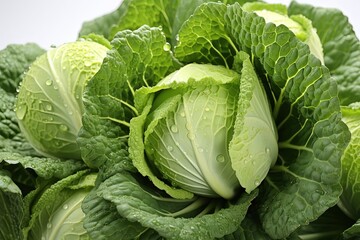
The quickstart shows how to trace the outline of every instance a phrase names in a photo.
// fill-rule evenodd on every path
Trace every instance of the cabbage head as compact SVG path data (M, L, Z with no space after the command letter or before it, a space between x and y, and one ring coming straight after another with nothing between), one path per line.
M341 160L342 170L342 174L341 183L343 188L343 192L340 198L339 206L343 211L346 215L355 220L360 219L360 174L359 176L360 168L360 154L359 156L360 148L360 102L358 102L348 105L350 106L343 106L342 108L343 120L347 125L351 133L351 139L349 144L345 150Z
M96 173L92 173L88 170L81 170L67 177L52 183L52 182L39 184L38 188L32 191L25 199L25 204L29 204L31 206L30 215L30 220L23 229L24 239L32 240L53 239L61 239L86 240L90 238L83 225L85 216L82 207L83 200L88 195L95 185Z
M135 95L135 100L142 111L142 115L131 122L130 139L130 152L135 160L135 165L149 163L149 168L156 177L149 173L142 173L151 176L156 183L160 178L174 187L199 195L209 197L219 197L231 199L241 187L248 193L257 188L266 176L271 166L275 164L278 152L277 139L277 134L265 91L261 83L258 79L246 54L242 52L240 58L244 60L241 74L221 66L206 64L188 64L167 76L154 87L142 87ZM131 150L138 148L139 137L144 145L145 157ZM144 128L143 136L137 136L134 128Z
M87 82L93 77L100 67L108 49L104 46L98 43L89 41L78 41L64 44L56 48L52 48L35 60L25 74L20 87L17 99L15 112L22 132L31 145L41 154L54 157L80 159L80 151L76 142L76 138L82 125L82 114L84 110L82 99L83 90Z

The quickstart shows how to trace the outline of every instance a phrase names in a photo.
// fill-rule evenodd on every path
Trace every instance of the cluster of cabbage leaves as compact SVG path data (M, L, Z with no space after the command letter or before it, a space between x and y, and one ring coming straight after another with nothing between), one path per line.
M0 239L273 239L309 239L350 238L360 235L357 221L360 217L357 171L359 167L359 128L360 44L345 16L340 11L313 7L293 2L290 6L246 3L255 1L228 1L124 0L117 10L84 24L77 41L45 51L34 44L12 45L0 52L0 211ZM331 26L335 18L338 28Z

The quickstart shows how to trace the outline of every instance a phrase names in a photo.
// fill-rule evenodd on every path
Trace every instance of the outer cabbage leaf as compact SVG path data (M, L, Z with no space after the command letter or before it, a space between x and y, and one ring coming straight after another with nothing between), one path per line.
M70 159L68 160L63 160L59 159L42 157L34 156L25 156L18 153L4 152L0 152L0 163L2 162L7 164L14 165L20 164L24 168L33 170L40 177L45 179L56 178L60 179L70 175L82 169L86 168L86 166L83 162Z
M263 230L259 221L254 214L254 213L249 212L252 210L250 210L244 219L241 223L241 224L237 231L236 231L231 234L227 235L220 239L229 240L269 240L271 239Z
M221 2L214 0L194 0L190 1L176 0L124 0L117 9L109 13L89 21L84 22L78 35L83 36L92 33L100 34L111 40L112 40L116 33L126 29L135 30L143 25L147 25L151 27L162 27L163 30L169 43L176 44L178 31L183 23L191 16L197 7L206 2ZM229 4L236 2L243 3L257 0L222 0L222 2Z
M38 155L24 137L19 128L15 113L13 109L14 109L16 99L15 94L7 92L0 88L0 150L3 152L13 152L20 153L26 155Z
M343 232L343 235L344 239L355 239L359 237L360 235L360 219L358 220L357 221L357 222Z
M273 113L278 130L279 138L279 160L268 176L262 187L261 201L258 209L263 227L272 238L284 238L300 226L305 225L314 220L330 207L335 205L341 192L341 187L339 183L341 173L340 158L349 140L350 135L345 125L341 120L340 105L337 96L337 87L335 82L331 81L328 69L321 65L320 61L310 54L309 47L300 41L284 25L276 26L271 23L265 24L264 19L253 14L243 11L238 3L229 7L225 17L227 29L237 45L251 54L261 65L259 69L265 71L264 80L271 92L273 103Z
M329 209L316 220L308 225L302 226L293 234L299 236L299 239L317 240L340 239L343 234L344 230L348 229L354 222L344 214L338 207L339 206L335 206Z
M135 222L131 222L124 218L117 212L116 205L111 202L106 200L101 197L97 196L97 189L94 189L84 200L82 206L85 216L84 223L84 227L92 239L104 240L111 239L123 240L127 239L129 240L138 238L146 232L146 228L142 227L139 223Z
M133 106L133 94L136 89L144 85L153 85L168 73L174 70L178 64L174 61L171 51L166 47L168 46L164 35L159 28L151 28L146 25L134 31L126 30L118 33L112 42L113 48L109 50L100 69L94 77L89 81L84 94L84 98L85 112L83 118L83 127L78 139L84 160L90 167L98 167L104 163L107 159L118 158L120 162L121 151L128 151L122 145L128 134L129 130L129 122L132 117L137 115L137 111Z
M347 107L342 107L343 119L349 128L351 134L351 138L350 142L345 151L341 161L342 163L342 174L341 183L343 187L343 192L340 199L339 205L346 215L355 220L360 219L360 208L359 204L360 198L360 188L358 187L360 183L360 102L352 104Z
M142 187L144 179L135 177L128 173L120 173L112 176L100 184L98 191L98 195L115 204L117 210L120 215L132 222L139 222L143 227L154 229L159 234L167 239L211 239L218 238L235 231L238 227L244 217L251 202L257 195L256 191L249 195L244 195L235 203L213 213L205 214L213 209L220 209L223 204L227 205L222 200L202 198L195 197L194 199L182 200L175 200L165 196L161 197L161 192L147 188Z
M4 49L0 51L0 88L4 89L7 92L15 94L24 73L28 68L31 63L39 56L45 52L45 50L41 48L36 44L32 43L26 44L13 44L9 45Z
M18 187L12 180L5 171L0 169L0 207L1 211L0 218L0 226L1 224L0 233L0 239L9 239L20 240L24 238L21 231L21 225L24 213L24 204L22 199L22 195L21 191Z
M31 218L28 226L25 227L23 231L26 239L66 239L67 237L71 237L75 239L90 239L83 226L84 213L82 212L81 205L84 198L90 191L94 187L96 175L91 173L87 170L85 170L58 181L50 186L40 193L31 209Z
M167 38L170 38L172 34L172 24L176 7L178 6L178 0L123 0L119 8L112 12L94 19L95 20L84 22L79 34L80 36L89 34L90 33L95 33L103 35L109 39L113 39L116 33L119 31L127 29L134 30L144 25L148 25L152 27L159 27L161 25Z
M315 7L310 5L302 4L293 1L289 6L288 10L290 15L301 14L312 20L312 24L316 29L323 46L325 60L325 64L329 69L332 76L338 83L339 97L342 105L347 105L353 102L360 101L360 43L355 33L351 24L348 19L340 10Z
M226 11L226 6L221 3L206 3L197 8L196 10L182 26L179 31L177 37L177 43L174 50L175 52L175 56L181 61L185 63L197 62L200 63L209 63L230 66L233 61L233 56L238 50L234 45L231 39L225 30L225 26L224 15Z
M116 209L116 205L111 202L106 200L98 195L98 188L100 183L109 178L124 171L136 172L129 159L127 150L117 153L121 155L119 157L108 159L101 167L98 176L97 184L93 190L86 196L81 207L85 213L84 226L92 239L105 239L103 240L111 239L135 239L145 235L150 234L148 230L136 222L131 222L121 216ZM128 148L124 141L123 149Z

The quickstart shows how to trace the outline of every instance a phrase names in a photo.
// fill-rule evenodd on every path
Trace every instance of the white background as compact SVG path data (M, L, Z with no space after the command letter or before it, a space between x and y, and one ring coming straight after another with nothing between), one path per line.
M44 48L48 48L52 45L57 45L76 40L80 29L83 22L113 11L120 5L121 0L2 0L0 3L0 49L4 48L11 43L20 43L35 42ZM296 0L301 3L307 3L318 6L327 7L338 8L342 10L344 14L348 16L358 36L360 36L360 1L356 0ZM267 2L289 4L291 0L267 0Z

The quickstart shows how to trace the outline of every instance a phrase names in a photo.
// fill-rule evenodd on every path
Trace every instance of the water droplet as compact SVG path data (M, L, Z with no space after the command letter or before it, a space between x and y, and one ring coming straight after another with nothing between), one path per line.
M61 131L67 131L68 129L69 128L65 125L60 125L60 127L59 127Z
M172 46L168 43L165 43L163 46L163 50L166 51L170 51L171 47Z
M206 107L205 110L207 112L211 111L210 110L210 108Z
M80 99L80 97L77 93L75 96L76 99Z
M89 61L85 61L84 64L86 67L89 67L93 64Z
M167 148L169 152L172 152L173 151L173 147L172 146L168 146Z
M191 133L188 133L187 135L190 140L194 140L195 139L195 135Z
M46 103L45 108L47 111L51 111L53 108L51 104L47 104Z
M270 148L266 147L265 150L265 151L268 155L270 152Z
M42 235L41 240L45 240L47 239L43 236Z
M179 42L179 34L176 34L175 38L177 42L178 40Z
M23 120L27 112L27 105L20 105L22 106L18 106L16 109L16 115L19 120Z
M181 117L185 117L185 115L186 117L185 112L181 112L180 115Z
M216 161L220 163L221 163L225 162L225 158L223 154L219 154L216 158Z
M175 133L179 132L178 131L178 127L175 125L173 125L170 127L172 132Z
M51 79L48 80L44 83L48 86L51 86L52 84L53 83Z
M254 186L259 186L260 185L260 181L259 180L255 180L254 184L256 185Z
M198 150L200 153L204 152L204 149L200 147L199 146Z
M67 210L69 206L66 204L64 204L63 207L64 210Z
M47 223L47 227L48 229L52 228L52 224L51 223Z

